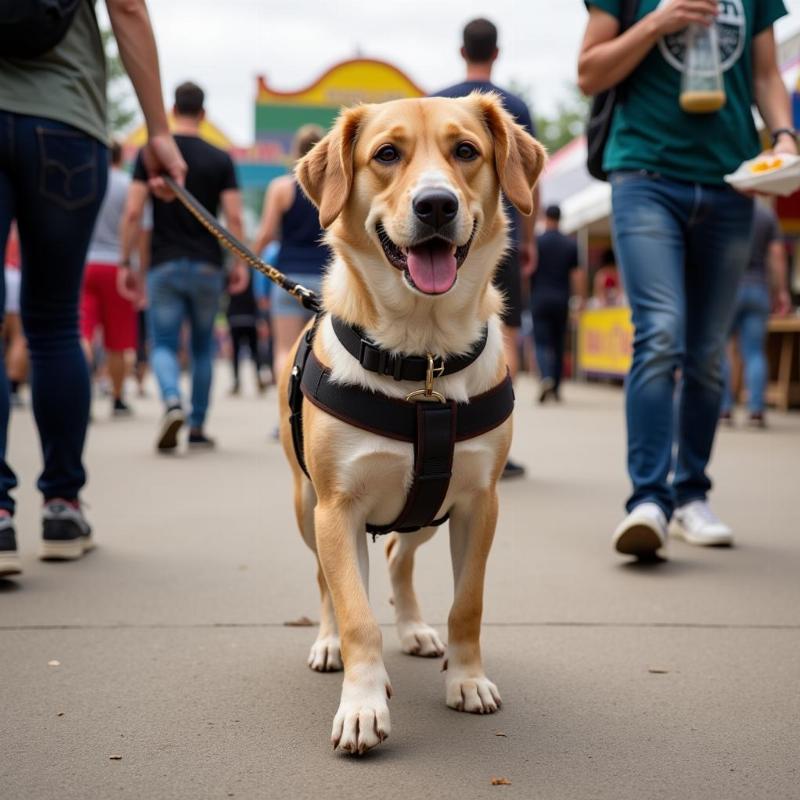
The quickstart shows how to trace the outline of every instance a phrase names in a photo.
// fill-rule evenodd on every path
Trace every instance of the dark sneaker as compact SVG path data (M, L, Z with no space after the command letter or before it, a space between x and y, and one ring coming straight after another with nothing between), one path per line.
M192 430L189 435L188 444L190 449L197 450L210 450L216 448L216 441L210 438L202 431Z
M77 560L94 547L91 535L91 528L85 518L78 502L57 499L46 501L43 511L43 537L39 557L43 560Z
M719 416L719 420L720 424L729 427L733 427L734 423L733 415L730 410L726 410L721 412Z
M3 577L22 573L19 557L17 551L14 525L12 517L3 515L0 519L0 577Z
M524 476L526 471L525 467L508 459L501 475L501 480L506 480L512 478L520 477Z
M172 452L177 448L178 442L178 434L185 421L185 414L180 406L171 406L167 410L162 421L156 446L159 452Z
M132 415L132 410L121 398L116 398L113 403L112 414L115 417L127 417Z
M764 429L767 427L765 416L763 412L752 412L748 418L748 425L753 428Z

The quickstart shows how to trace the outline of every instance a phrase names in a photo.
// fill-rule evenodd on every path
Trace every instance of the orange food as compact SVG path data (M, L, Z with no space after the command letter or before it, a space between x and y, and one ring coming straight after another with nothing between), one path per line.
M783 166L783 160L780 158L773 158L775 159L765 158L767 159L760 160L750 166L750 171L755 174L763 173L775 170Z

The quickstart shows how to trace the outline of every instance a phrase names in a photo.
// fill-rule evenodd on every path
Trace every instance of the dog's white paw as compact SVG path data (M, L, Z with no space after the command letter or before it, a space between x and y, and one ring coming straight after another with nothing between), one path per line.
M408 623L398 623L398 633L400 638L402 651L407 654L431 658L444 656L445 646L437 632L430 626L421 622L410 622Z
M496 685L484 676L473 677L466 675L448 674L446 682L446 702L448 706L459 711L480 714L490 714L496 712L502 704L501 698Z
M310 650L307 663L311 669L320 672L330 672L342 670L343 666L341 654L341 645L339 636L328 636L318 638L313 644Z
M390 734L390 719L387 701L391 694L391 688L385 670L381 665L380 669L370 668L371 675L366 675L364 680L344 680L340 704L334 719L331 738L334 748L340 747L344 752L360 755L384 741Z

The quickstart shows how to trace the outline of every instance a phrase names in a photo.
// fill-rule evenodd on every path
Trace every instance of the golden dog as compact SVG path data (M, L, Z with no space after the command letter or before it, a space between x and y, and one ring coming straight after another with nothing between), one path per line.
M296 166L297 180L318 208L334 257L324 280L324 311L312 350L338 383L357 385L402 399L421 386L366 371L342 346L332 331L330 313L362 328L374 343L399 354L466 354L488 325L487 346L467 369L436 379L437 392L462 403L496 386L506 374L498 313L502 300L491 280L507 245L507 224L500 192L525 216L533 212L532 190L545 161L544 148L514 122L495 96L476 93L462 99L402 100L344 110L330 133ZM363 753L388 737L390 682L382 658L382 634L369 606L366 522L389 525L402 509L412 473L412 446L348 425L307 402L303 405L305 458L311 480L300 469L292 444L287 397L291 360L281 380L281 439L294 473L296 518L304 539L317 556L322 622L307 663L316 671L345 669L341 701L333 722L332 743L351 753ZM455 585L454 599L448 622L446 701L451 708L476 713L494 713L502 702L496 686L485 675L481 659L480 636L485 568L499 512L495 486L508 453L513 428L510 418L497 429L455 445L451 480L442 512L450 511L450 539ZM389 534L386 547L400 642L405 653L429 657L442 656L446 649L437 632L423 621L412 583L414 553L437 529L429 527L417 533Z

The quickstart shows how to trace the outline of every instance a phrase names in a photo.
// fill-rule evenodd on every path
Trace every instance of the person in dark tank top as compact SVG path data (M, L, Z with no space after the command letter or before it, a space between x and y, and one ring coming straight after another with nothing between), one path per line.
M323 230L320 225L318 211L298 186L293 174L273 179L266 190L261 221L252 248L257 254L273 241L280 240L281 248L275 265L291 279L316 292L320 291L324 268L332 253L323 242ZM280 374L292 346L300 334L311 314L286 292L278 291L273 293L271 314L274 345L274 367L276 376ZM324 135L324 131L317 125L307 125L300 128L295 135L292 149L295 160L302 158Z

